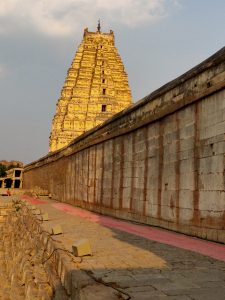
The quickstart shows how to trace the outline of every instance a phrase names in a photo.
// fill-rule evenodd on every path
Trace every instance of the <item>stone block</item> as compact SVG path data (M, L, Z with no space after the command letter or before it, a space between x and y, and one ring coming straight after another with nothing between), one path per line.
M179 182L179 186L180 190L184 190L193 191L195 188L195 173L193 172L186 173L188 172L180 174Z
M150 199L146 204L145 212L147 216L155 218L156 216L157 218L158 206L159 205L150 202Z
M183 208L179 208L179 218L181 223L184 224L189 224L191 221L193 217L193 213L194 213L192 209Z
M190 149L193 149L194 147L194 142L195 144L194 138L192 135L191 137L185 138L180 141L180 150L182 151Z
M220 172L218 173L223 173L224 167L224 155L215 155L217 156L213 156L202 158L199 161L199 171L202 173L208 174L209 173L215 173Z
M183 151L180 151L179 155L180 159L181 160L190 159L194 157L194 149L188 149Z
M225 230L223 229L224 230L220 230L216 231L218 232L218 242L224 243L225 245Z
M9 212L5 210L1 210L0 216L1 215L2 216L6 216L8 213Z
M153 183L152 186L149 188L147 188L146 193L146 198L148 202L152 205L152 204L154 205L158 205L158 195L159 191L157 187L158 187L158 184L155 180L156 184L154 185Z
M42 213L42 220L44 221L48 221L49 220L49 216L48 213L44 213L43 215Z
M215 155L224 154L225 152L225 141L220 141L222 142L218 142L212 145L211 147L213 147L213 151Z
M91 247L89 241L86 239L83 239L79 240L72 245L72 249L74 256L79 256L92 255Z
M180 173L185 173L183 174L189 173L194 171L194 159L192 158L190 159L184 159L180 161Z
M171 221L171 222L175 221L176 217L176 210L175 205L172 209L171 207L166 205L162 205L161 207L161 211L162 219L166 221Z
M199 182L200 190L203 190L208 191L206 190L213 191L223 191L224 189L224 175L221 171L220 173L216 173L202 174L199 175Z
M202 211L216 212L220 212L222 214L225 210L225 192L219 191L200 191L199 194L199 209Z
M55 235L62 234L62 229L60 225L57 225L53 227L52 230L52 234Z
M216 229L210 229L208 228L206 233L207 235L207 240L218 241L218 230Z
M180 190L179 191L179 206L180 208L189 209L193 209L193 194L194 192L192 190L182 189Z

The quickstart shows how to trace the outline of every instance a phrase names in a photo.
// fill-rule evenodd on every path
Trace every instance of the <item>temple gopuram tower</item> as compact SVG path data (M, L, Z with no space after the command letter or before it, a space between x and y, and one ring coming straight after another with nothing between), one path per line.
M103 122L118 112L129 106L132 102L131 97L131 92L129 87L127 75L120 57L114 43L114 35L113 31L106 33L102 33L100 27L100 22L96 32L89 32L87 28L84 31L83 39L76 53L68 72L61 94L56 106L56 113L52 122L52 129L49 142L49 151L55 151L69 144L72 140L90 129Z

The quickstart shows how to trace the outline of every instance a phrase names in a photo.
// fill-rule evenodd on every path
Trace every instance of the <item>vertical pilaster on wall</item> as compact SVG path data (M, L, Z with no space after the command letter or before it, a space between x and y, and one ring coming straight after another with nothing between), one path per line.
M132 171L131 178L132 176L131 181L131 190L130 207L130 211L133 211L134 207L134 180L135 166L134 162L135 150L135 138L136 132L134 131L131 136L132 136Z
M71 196L72 177L72 161L70 160L68 160L67 172L66 170L65 175L65 202L70 202Z
M119 194L119 208L122 209L123 199L123 188L124 172L124 142L123 138L120 139L121 149L121 154L120 158L121 156L120 165L120 177Z
M194 180L193 203L194 212L193 213L193 223L194 225L199 224L200 219L199 204L199 158L199 104L198 101L195 105L195 115L194 134Z
M102 190L103 184L103 180L102 176L104 175L103 165L104 161L103 154L103 144L97 144L96 147L96 186L95 203L98 207L102 201L102 195L103 191Z
M132 171L133 158L132 155L132 135L131 133L127 134L129 135L123 136L124 149L123 168L123 193L122 197L123 201L122 206L124 211L130 212L130 207L131 195L132 191L131 191Z
M90 161L90 148L87 148L87 203L89 203L89 195L90 179L90 165L89 167Z
M64 159L65 166L67 167L64 168L64 172L63 176L64 174L64 179L62 185L62 190L63 188L62 195L62 201L65 202L66 202L66 173L67 173L66 171L68 168L69 161L67 157L66 159Z
M113 185L114 183L113 190L113 208L114 210L118 210L120 206L120 200L121 182L121 159L123 159L121 156L121 141L122 137L116 137L114 141L114 176Z
M93 198L93 202L96 203L96 179L97 181L96 176L96 165L97 167L96 162L97 150L95 145L94 147L94 189Z
M80 152L78 153L79 157L79 175L80 179L79 186L79 199L83 200L83 152Z
M105 151L105 144L103 141L102 146L102 163L101 161L102 167L101 182L100 200L100 204L102 207L103 203L103 198L104 182L104 173L105 167L104 169Z
M68 203L72 203L73 195L73 188L74 176L73 163L73 159L69 159L69 162L71 171L69 172L72 172L68 175L70 175L70 181L69 192L68 199Z
M148 170L148 159L149 147L148 132L148 128L147 126L143 129L144 131L145 147L145 151L144 168L144 180L143 197L143 215L146 216L146 212L147 196L147 188Z
M76 191L77 197L75 198L80 199L81 199L80 196L81 196L80 193L80 176L81 178L80 171L80 155L81 154L77 153L76 165L77 173L77 180Z
M88 156L89 152L89 150L87 147L84 152L84 188L83 186L84 194L84 200L87 204L88 202L88 181L89 173L88 169L89 169L88 159L89 155Z
M155 123L150 126L147 126L148 130L147 129L148 139L148 151L147 156L148 158L147 162L148 164L147 175L146 184L147 182L146 191L146 205L145 210L146 216L154 218L158 217L157 216L158 198L158 177L159 167L158 169L159 161L159 123Z
M113 153L113 140L109 140L105 142L104 143L104 167L103 186L103 191L102 198L103 196L102 204L104 207L109 208L111 207L112 197L113 196L112 191L112 181L113 171L112 173L113 167L113 162L114 158Z
M95 156L96 149L94 145L92 148L87 148L89 149L88 152L88 186L87 190L88 194L88 203L93 203L95 198L95 182L96 164L95 160L96 154Z
M176 129L177 127L176 136L176 155L177 153L175 169L176 173L176 223L179 224L180 205L179 205L180 187L180 126L179 113L180 112L176 113Z
M160 221L161 219L161 211L162 185L163 170L164 156L164 120L161 120L160 124L159 125L159 161L158 159L159 163L158 168L159 169L158 174L158 204L157 217Z
M87 149L84 149L84 151L82 151L82 167L81 165L82 169L82 199L84 202L85 204L87 201Z
M115 165L115 139L112 139L112 169L111 184L111 191L110 204L110 208L113 208L113 202L114 186L114 181Z
M80 184L81 190L81 198L83 202L85 198L84 195L85 188L84 190L84 188L85 184L84 186L85 180L84 175L84 171L85 165L84 167L85 162L84 158L85 150L81 152L80 151L81 158L80 162L81 166L81 180Z
M78 186L79 182L78 184L79 179L79 175L78 164L78 155L76 155L75 158L75 171L76 175L75 182L75 191L74 196L75 202L78 198L79 200L78 195Z
M76 203L75 202L75 190L76 176L76 172L75 165L76 167L75 161L76 157L75 156L71 158L72 162L72 179L73 177L72 184L72 189L71 194L72 192L71 198L72 196L71 203L72 204Z

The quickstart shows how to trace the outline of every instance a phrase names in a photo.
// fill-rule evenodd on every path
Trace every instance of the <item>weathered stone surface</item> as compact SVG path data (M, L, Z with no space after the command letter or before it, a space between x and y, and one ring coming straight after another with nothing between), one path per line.
M98 299L123 299L121 293L100 283L96 283L94 279L78 268L76 258L57 241L57 236L51 237L51 229L47 230L43 224L49 224L49 222L42 223L38 218L38 216L33 214L33 210L27 209L26 205L21 205L19 210L14 212L12 207L4 221L0 226L0 232L1 236L0 243L0 299L17 300L59 300L94 299L93 294ZM18 201L13 205L18 205Z
M62 234L62 229L60 225L57 225L53 227L52 230L52 234L55 235Z
M68 147L57 152L50 154L25 167L24 179L26 188L37 186L50 192L54 199L113 216L150 224L217 241L224 242L225 222L225 193L224 189L225 159L225 148L224 144L225 124L225 47L209 59L183 75L154 92L129 108L119 113L96 128L73 140Z
M73 243L72 247L73 253L76 256L80 256L91 255L92 253L90 244L89 240L85 239L81 239Z

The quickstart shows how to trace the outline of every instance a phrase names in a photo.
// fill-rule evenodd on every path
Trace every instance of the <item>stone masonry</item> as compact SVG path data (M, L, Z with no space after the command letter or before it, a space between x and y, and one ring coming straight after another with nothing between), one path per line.
M72 141L69 146L57 152L48 155L26 166L24 174L24 186L28 189L38 187L49 191L55 199L101 213L162 227L211 240L225 243L225 48L222 49L202 63L183 75L154 92L127 109L117 114L103 124L89 131Z
M20 300L28 300L43 299L41 300L53 299L53 290L50 285L48 277L42 264L42 251L44 244L41 245L41 236L38 236L37 231L37 225L34 219L28 216L18 202L16 205L12 206L11 212L8 211L4 221L1 227L1 242L0 246L1 262L1 267L0 276L5 280L1 280L0 289L0 299L5 300L9 300L13 299Z
M17 198L11 206L1 204L1 215L4 210L4 218L1 218L0 229L1 236L0 247L0 261L1 265L0 272L0 299L3 300L66 300L78 300L93 299L92 295L97 294L96 299L108 299L113 300L124 299L119 291L113 289L94 280L87 274L78 268L81 258L76 258L65 248L63 244L51 235L51 230L45 230L41 215L34 206L21 201Z

